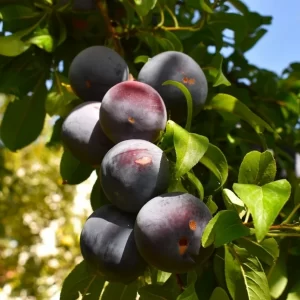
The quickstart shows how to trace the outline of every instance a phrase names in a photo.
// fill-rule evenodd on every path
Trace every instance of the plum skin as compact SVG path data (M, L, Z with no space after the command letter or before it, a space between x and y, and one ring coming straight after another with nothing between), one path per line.
M62 141L65 147L79 160L90 165L95 166L100 165L102 160L105 155L114 145L106 136L102 130L99 121L99 111L101 106L101 102L84 102L74 108L63 122L61 134Z
M167 120L167 114L165 105L159 93L149 85L136 81L128 81L117 84L108 91L103 98L100 113L100 124L103 130L110 139L115 143L130 139L142 139L154 142L160 137L160 133L165 129Z
M75 93L80 98L85 101L97 101L101 102L103 97L107 91L117 83L128 80L129 74L129 69L124 59L116 52L114 50L104 46L91 46L81 51L73 60L69 69L69 76L70 84Z
M108 281L117 282L128 283L134 280L143 273L147 265L137 250L133 232L133 229L136 216L132 214L123 212L118 209L111 204L107 204L94 211L86 221L83 227L80 237L80 246L82 255L86 262Z
M170 85L161 86L166 80L174 80L182 83L187 87L191 94L193 102L193 116L196 116L200 111L206 100L208 92L208 86L206 77L198 63L187 54L175 51L165 51L153 57L143 66L138 75L137 80L145 83L157 90L164 100L168 113L173 121L179 123L187 119L187 105L185 97L181 90L174 86Z
M134 139L124 141L119 143L109 150L103 159L100 171L100 180L103 190L109 201L120 209L128 212L137 213L148 200L166 191L169 183L170 172L169 169L169 162L166 156L160 148L150 142L143 140Z
M138 250L147 263L165 272L178 273L184 273L195 269L203 259L202 255L207 255L207 251L201 247L201 240L203 232L208 222L211 220L212 216L206 205L199 198L187 193L175 192L173 193L167 193L156 197L147 202L138 213L135 224L134 231L135 238Z

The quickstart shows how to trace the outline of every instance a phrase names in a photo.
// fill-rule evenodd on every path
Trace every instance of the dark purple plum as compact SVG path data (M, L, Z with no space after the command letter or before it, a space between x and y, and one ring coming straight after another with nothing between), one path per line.
M124 59L116 52L114 50L104 46L92 46L85 49L78 54L73 60L69 69L69 77L71 86L78 97L85 101L97 101L101 102L103 97L108 90L115 85L123 81L128 80L129 76L129 69Z
M104 132L115 143L130 139L141 139L154 142L159 138L161 132L165 129L167 120L166 107L161 97L154 88L148 85L137 81L127 81L118 84L111 88L105 95L102 101L102 105L100 111L100 123Z
M175 51L165 51L153 57L143 66L138 75L137 80L145 83L151 86L159 92L165 103L168 114L172 120L179 123L187 119L187 105L185 97L181 90L174 86L170 85L162 86L165 81L170 80L181 82L187 87L191 94L193 101L193 116L197 115L200 111L207 98L208 88L206 77L198 63L186 54Z
M166 272L177 273L184 273L195 269L203 259L201 256L207 255L207 250L201 247L201 240L203 232L208 222L211 220L212 216L206 205L199 199L192 195L187 193L176 192L174 193L167 193L156 197L147 202L141 209L137 216L134 231L135 238L138 250L148 264Z
M100 180L103 190L109 201L120 209L124 211L135 213L139 211L145 203L154 197L166 191L168 187L169 179L169 161L161 149L155 145L145 140L126 140L115 145L104 157L101 165L100 174Z
M104 156L114 145L103 132L99 123L99 110L101 106L101 102L85 102L75 107L67 117L62 126L62 141L65 147L80 161L94 166L100 165Z
M136 216L129 213L122 212L112 205L108 204L99 208L92 213L85 223L80 238L80 246L82 255L86 262L92 267L97 270L100 275L104 276L107 281L111 281L128 283L134 280L143 273L147 265L140 255L136 247L133 231L134 224Z

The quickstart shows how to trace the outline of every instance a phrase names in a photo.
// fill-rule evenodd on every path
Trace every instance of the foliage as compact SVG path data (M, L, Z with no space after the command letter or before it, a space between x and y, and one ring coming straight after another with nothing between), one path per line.
M201 113L192 120L190 108L186 124L177 124L170 120L159 144L174 164L173 178L168 191L187 191L201 197L215 215L206 228L202 242L203 248L213 244L216 248L209 260L195 271L182 275L157 276L160 271L150 268L146 274L128 286L106 282L86 270L83 263L76 266L66 279L62 289L61 299L133 299L138 292L141 300L152 299L298 299L300 274L298 270L300 256L299 231L299 180L295 166L295 155L299 147L299 91L300 63L291 63L280 75L250 64L244 56L265 34L273 18L249 10L241 0L215 1L211 3L205 0L98 1L98 10L78 11L72 9L72 1L65 1L65 5L53 0L36 0L10 1L0 0L0 11L3 22L3 31L0 40L0 92L10 95L1 125L1 137L5 146L12 151L20 150L32 143L39 137L47 114L59 117L53 129L51 144L60 145L59 133L62 121L78 101L68 85L68 71L70 64L77 53L88 46L99 44L113 48L123 56L135 78L143 64L150 57L167 50L183 51L196 60L204 71L209 83L209 95L205 106ZM78 184L87 178L92 171L64 153L61 169L71 184ZM95 194L101 195L101 189L95 185L91 199L93 209L102 205L106 201L95 201ZM191 103L190 95L178 82L165 82L179 87L187 98L187 103ZM53 84L49 91L45 86L45 81L51 79ZM230 54L223 57L220 51L226 47ZM232 39L225 35L230 30L235 34ZM3 32L11 32L11 36L5 36ZM77 285L76 279L84 277ZM62 204L61 210L65 210L66 204ZM98 280L100 284L95 285L93 280Z

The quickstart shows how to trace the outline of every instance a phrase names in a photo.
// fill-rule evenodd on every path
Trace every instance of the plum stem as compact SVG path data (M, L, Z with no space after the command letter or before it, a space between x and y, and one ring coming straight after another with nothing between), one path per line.
M181 290L182 291L184 291L184 285L181 278L179 274L176 274L177 283Z

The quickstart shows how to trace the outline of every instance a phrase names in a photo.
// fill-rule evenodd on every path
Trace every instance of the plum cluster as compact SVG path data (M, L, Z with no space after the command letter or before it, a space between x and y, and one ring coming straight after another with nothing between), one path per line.
M82 254L87 263L94 268L109 281L116 281L128 283L142 275L147 265L167 272L182 273L194 269L203 258L206 250L201 248L201 238L205 227L212 217L209 210L203 202L191 194L178 192L167 193L170 177L170 164L166 155L156 144L166 127L168 112L178 121L183 120L186 112L185 96L173 86L161 86L167 80L174 80L183 82L191 92L194 100L194 110L196 115L207 97L207 82L202 70L194 60L181 52L169 51L159 54L148 61L141 70L136 81L130 79L128 66L122 57L112 49L102 46L93 46L82 51L74 59L70 67L69 76L71 87L83 103L74 108L66 118L62 126L62 139L65 149L69 151L80 161L90 165L97 169L102 190L109 203L95 210L85 222L80 238L80 245Z

